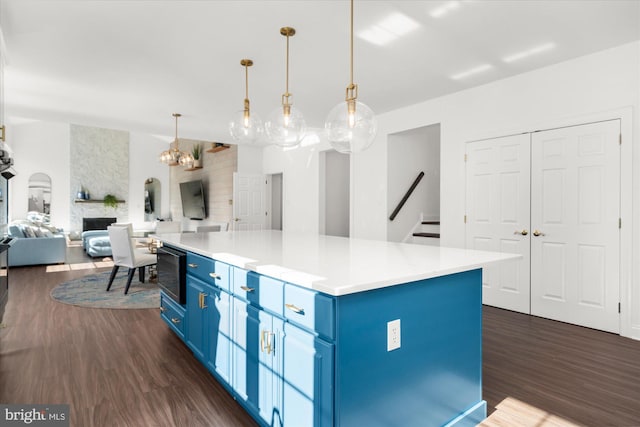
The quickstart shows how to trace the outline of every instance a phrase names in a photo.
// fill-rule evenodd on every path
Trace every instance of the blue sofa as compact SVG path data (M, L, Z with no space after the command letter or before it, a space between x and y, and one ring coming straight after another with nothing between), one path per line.
M9 267L33 265L66 263L66 237L58 230L52 232L50 228L46 229L37 228L40 232L36 233L31 237L31 232L37 227L24 224L18 225L10 225L8 234L16 239L9 249L8 258ZM28 233L24 232L27 228L31 229Z

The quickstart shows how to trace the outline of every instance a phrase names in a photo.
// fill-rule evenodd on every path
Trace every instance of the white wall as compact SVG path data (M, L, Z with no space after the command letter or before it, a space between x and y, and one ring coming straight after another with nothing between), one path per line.
M440 126L436 124L389 135L387 147L388 152L387 157L387 191L388 197L387 218L391 214L421 171L424 175L412 194L393 221L387 221L387 240L399 242L403 240L420 218L422 213L424 220L439 220L440 216Z
M14 167L17 173L9 182L10 202L9 209L9 221L25 218L28 210L28 180L31 175L38 172L47 174L51 179L51 217L53 225L68 229L70 221L70 214L69 201L71 197L70 190L70 145L70 129L68 124L43 122L38 121L8 126L7 131L8 140L13 151Z
M621 289L622 315L621 334L640 339L640 265L637 261L640 252L640 155L638 134L640 86L640 42L635 42L486 85L408 107L379 116L379 133L371 150L354 157L353 178L357 193L352 201L354 205L353 235L357 237L384 238L379 231L385 226L387 164L386 151L387 135L433 123L441 123L441 242L443 246L464 247L464 144L468 141L489 137L579 123L595 119L621 117L623 110L633 112L623 118L623 153L626 149L628 154L623 156L623 163L629 161L629 167L623 170L623 190L627 188L627 196L623 196L623 222L628 228L623 230L622 273ZM632 235L632 241L626 246L625 239ZM630 204L628 216L624 212L626 204Z
M583 121L589 118L606 116L631 106L633 122L623 120L623 136L633 147L632 159L633 173L623 185L631 188L633 210L630 220L632 227L624 234L633 236L632 251L622 251L630 263L640 257L640 153L638 149L638 130L640 98L640 42L635 42L541 69L390 112L379 116L379 131L373 146L366 151L352 156L351 235L355 237L386 240L387 218L387 135L436 123L441 123L441 222L442 246L464 247L464 145L467 141ZM305 148L285 152L269 147L264 152L265 173L284 172L285 188L285 230L317 232L319 191L318 178L318 149ZM635 261L630 274L623 273L622 334L640 339L640 263Z
M38 121L10 124L8 127L17 175L9 181L10 189L10 220L21 219L26 216L27 210L28 179L33 173L42 172L50 176L52 181L51 204L51 220L54 225L70 231L70 201L74 196L70 191L71 174L70 149L70 125L66 123L54 123ZM143 198L144 178L155 177L162 181L162 212L169 216L169 168L158 161L159 153L167 147L168 143L163 143L153 136L140 134L131 134L129 148L129 201L128 218L118 218L124 221L132 221L136 227L145 228Z
M170 216L170 168L159 161L159 154L170 146L166 139L150 135L137 133L130 133L129 151L130 159L129 164L130 168L129 175L129 219L135 229L153 229L153 222L144 222L144 184L147 178L153 178L160 182L160 206L155 206L154 217L164 218Z
M263 173L268 174L283 173L283 231L315 233L319 233L319 151L328 148L327 144L295 148L291 150L284 150L276 146L267 146L263 152Z
M324 187L324 196L321 194L320 210L321 209L320 227L321 233L324 228L324 234L334 236L349 237L350 233L350 156L333 150L322 151L321 164L321 182L321 188Z

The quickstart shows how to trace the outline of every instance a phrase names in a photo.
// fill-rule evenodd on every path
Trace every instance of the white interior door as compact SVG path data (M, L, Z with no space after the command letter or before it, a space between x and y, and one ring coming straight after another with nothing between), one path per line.
M265 202L266 180L264 175L246 174L236 173L233 174L233 229L237 231L250 230L264 230L266 218Z
M619 283L620 237L619 221L620 215L620 124L618 120L609 121L534 133L532 137L532 208L531 273L532 279L531 312L535 315L607 331L619 333Z
M530 313L530 134L523 134L470 143L467 146L466 177L466 247L473 249L516 253L524 256L521 260L483 269L483 303L524 313Z

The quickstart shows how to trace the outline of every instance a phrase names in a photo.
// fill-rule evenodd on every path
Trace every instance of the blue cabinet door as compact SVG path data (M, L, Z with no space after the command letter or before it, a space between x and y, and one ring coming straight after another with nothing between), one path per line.
M205 284L187 274L186 285L186 314L187 318L186 339L186 343L200 361L205 361L205 335L204 331L205 321L205 314L203 301L203 297L207 292Z
M208 369L218 374L223 380L229 384L231 383L231 318L231 306L230 295L218 288L209 287L210 291L205 299L206 307L205 325L206 341L206 346L207 350L205 355Z
M258 416L258 376L258 356L260 343L258 338L260 329L259 310L243 301L237 298L233 298L231 351L232 357L232 387L241 402L254 416Z
M260 344L258 356L259 363L258 370L258 382L259 394L258 403L260 416L265 423L272 427L283 427L283 411L282 407L283 397L283 373L282 369L284 357L284 321L264 311L259 311L259 318Z
M283 371L284 399L283 403L284 425L289 426L328 427L333 426L333 385L334 345L325 341L306 331L287 322L284 327L284 352Z

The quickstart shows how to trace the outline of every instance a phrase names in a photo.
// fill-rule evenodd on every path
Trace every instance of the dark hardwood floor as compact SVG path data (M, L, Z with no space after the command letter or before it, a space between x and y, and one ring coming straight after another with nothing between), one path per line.
M190 351L160 319L158 309L132 310L89 309L66 305L52 301L48 292L61 282L98 271L94 269L47 273L44 266L12 268L9 273L10 293L4 320L6 327L0 330L0 403L14 403L71 404L71 426L211 426L220 427L257 425L193 356ZM87 262L81 248L70 248L72 262Z
M80 308L53 302L49 296L50 290L62 281L97 272L93 269L46 273L44 266L15 268L10 270L10 297L5 316L6 328L0 330L0 403L67 403L71 405L71 426L256 426L253 421L160 319L158 310L116 310ZM484 307L483 394L490 412L504 400L516 399L556 417L586 426L640 426L640 342L597 331L493 308ZM75 262L89 261L80 248L70 248L68 260Z

